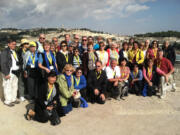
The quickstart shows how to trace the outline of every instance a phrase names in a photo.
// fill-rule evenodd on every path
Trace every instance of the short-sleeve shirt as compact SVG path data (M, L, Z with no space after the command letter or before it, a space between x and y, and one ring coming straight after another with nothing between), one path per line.
M120 68L121 73L120 71L121 75L121 79L125 79L129 76L130 72L130 71L129 67L125 67L125 69L122 69Z
M108 66L107 68L106 66L105 72L106 70L107 77L108 79L119 78L121 76L120 71L119 65L118 67L117 65L114 69L114 70L110 67L112 66Z
M157 66L158 67L166 74L167 74L173 69L173 65L172 65L171 61L164 57L163 57L161 61L159 63L158 61L156 62Z
M41 53L39 56L38 63L42 64L43 62L43 58ZM49 58L51 58L51 54L50 53L46 56ZM55 61L56 64L56 59L54 59Z

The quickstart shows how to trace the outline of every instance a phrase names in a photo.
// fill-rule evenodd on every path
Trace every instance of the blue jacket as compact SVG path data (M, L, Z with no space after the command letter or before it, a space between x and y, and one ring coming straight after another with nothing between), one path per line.
M83 74L80 78L80 81L78 87L77 84L75 77L74 75L74 88L77 89L81 89L86 88L87 85L85 76Z

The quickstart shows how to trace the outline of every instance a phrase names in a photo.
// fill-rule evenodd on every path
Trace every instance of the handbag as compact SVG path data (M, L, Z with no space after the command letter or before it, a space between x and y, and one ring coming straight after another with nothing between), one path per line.
M80 107L81 103L80 96L81 98L81 95L79 91L77 91L77 93L73 98L72 106L76 108Z

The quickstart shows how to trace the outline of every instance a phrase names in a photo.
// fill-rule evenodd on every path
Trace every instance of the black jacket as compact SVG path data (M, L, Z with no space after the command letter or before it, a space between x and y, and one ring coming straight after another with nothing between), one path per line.
M45 84L41 84L38 90L38 96L36 97L38 97L35 102L37 104L40 106L41 106L42 109L47 109L45 108L49 105L45 105L44 101L45 102L47 98L48 87L48 83L46 81ZM58 103L56 104L60 104L59 100L60 102L59 95L60 95L59 91L59 87L57 83L53 84L55 85L56 91L56 96L54 97L52 102L55 101Z
M83 71L85 76L87 76L87 75L89 71L88 66L89 56L89 52L87 52L83 54L82 59L82 65ZM94 54L97 58L97 60L99 60L98 56L96 52L94 52Z
M55 100L57 104L56 105L56 110L59 116L64 116L64 112L63 112L59 97L60 93L59 92L59 87L57 83L54 84L56 89L56 94L52 101L52 102L47 105L46 106L45 102L47 98L48 87L48 83L46 82L45 82L41 84L38 90L38 95L36 99L35 100L35 112L36 112L35 116L35 120L39 121L40 122L46 122L47 120L47 119L44 113L44 110L46 110L47 106L53 105L53 103Z
M162 48L164 53L164 57L165 57L170 60L173 66L174 66L176 58L176 55L174 47L171 45L169 45L167 49L163 46Z
M68 53L68 62L67 64L66 59L63 53L59 52L56 54L56 59L59 73L62 73L62 71L65 65L68 64L73 64L73 55L70 53Z
M99 93L105 93L107 84L107 79L106 72L103 70L102 69L101 75L99 79L97 79L96 71L94 70L90 71L88 74L88 78L87 83L88 81L87 85L88 83L88 89L91 91L95 90L93 89L97 89L101 92Z
M10 69L12 66L12 64L11 51L9 47L7 48L6 48L2 51L1 56L1 69L2 73L6 76L10 74Z
M21 47L17 52L19 62L20 68L21 72L23 68L23 51Z

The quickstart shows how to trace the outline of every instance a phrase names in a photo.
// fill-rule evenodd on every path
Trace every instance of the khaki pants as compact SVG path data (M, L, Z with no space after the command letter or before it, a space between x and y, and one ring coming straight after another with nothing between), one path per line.
M4 103L7 104L11 103L12 102L16 101L17 96L18 84L18 79L16 75L12 74L9 75L11 76L10 79L5 79L3 75L3 81L4 95L5 100Z
M160 81L160 92L161 96L166 96L166 92L169 91L173 90L173 87L174 81L172 73L171 75L169 75L167 84L165 81L165 77L163 76L161 76Z

